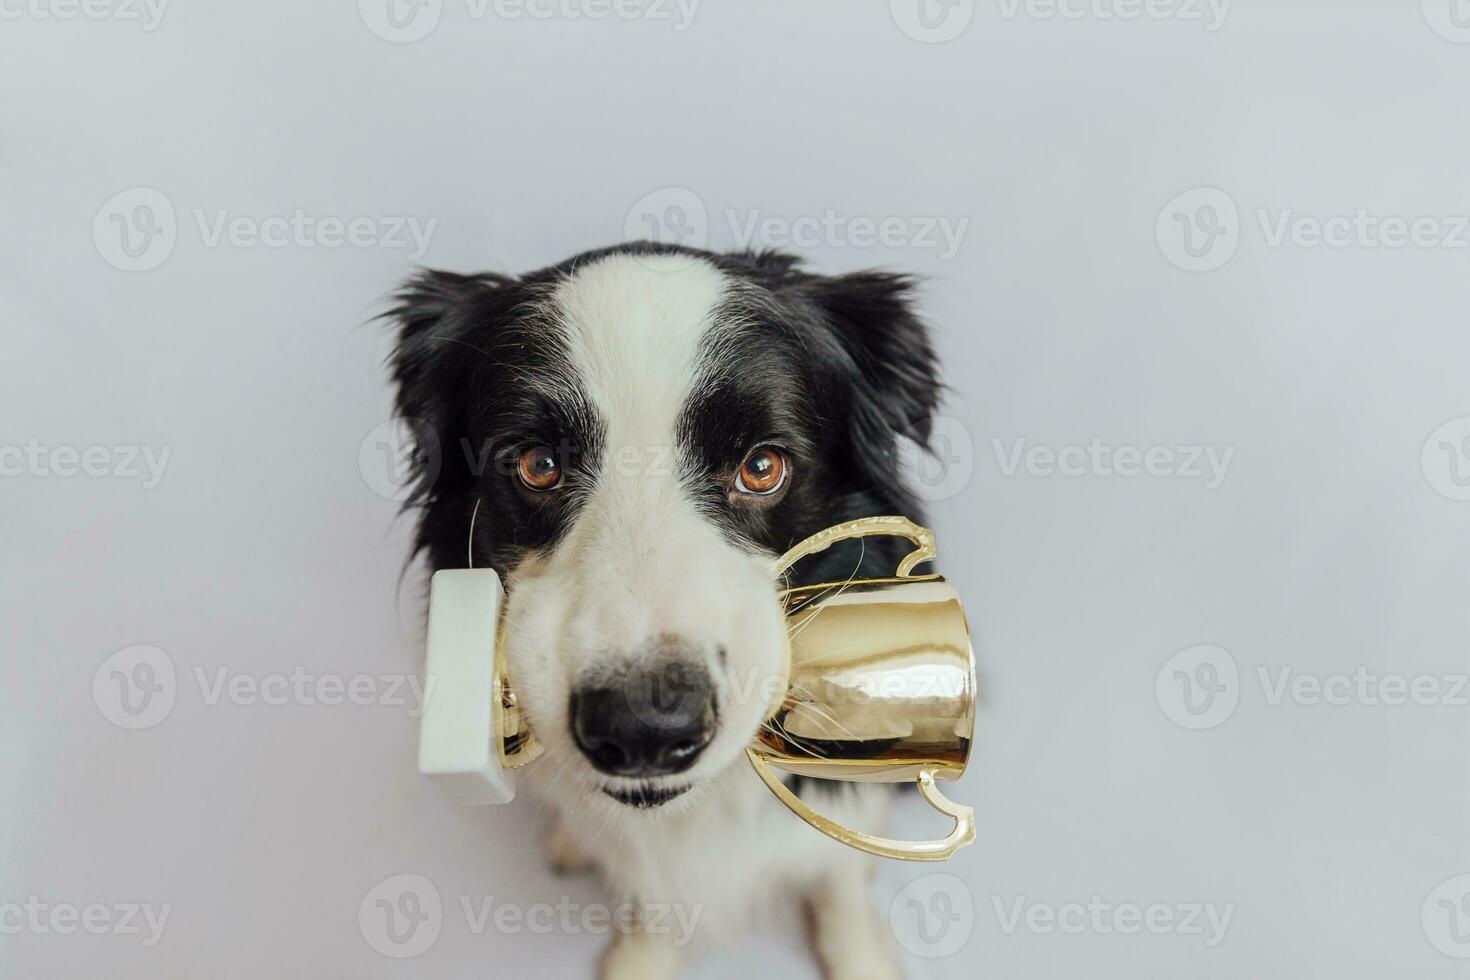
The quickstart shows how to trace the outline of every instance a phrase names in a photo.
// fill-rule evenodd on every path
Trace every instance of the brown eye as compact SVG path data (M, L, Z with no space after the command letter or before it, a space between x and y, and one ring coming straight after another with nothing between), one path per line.
M784 485L788 474L788 465L784 456L780 451L770 447L760 447L750 453L742 464L736 478L736 489L743 493L758 495L769 495L774 493Z
M519 458L517 473L520 480L528 489L539 492L549 491L560 485L562 477L561 467L550 447L542 445L523 450Z

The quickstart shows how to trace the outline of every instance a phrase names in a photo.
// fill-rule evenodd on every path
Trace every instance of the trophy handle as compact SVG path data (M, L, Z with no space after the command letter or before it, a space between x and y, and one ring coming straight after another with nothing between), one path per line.
M935 783L935 770L927 768L919 771L917 782L920 793L933 808L954 819L954 828L944 838L922 841L908 841L882 837L853 830L835 822L813 810L783 783L772 768L753 749L747 748L746 753L754 769L769 789L794 813L811 826L835 840L875 856L914 861L938 861L947 859L961 848L973 842L975 835L973 808L949 800L941 794Z
M899 563L896 573L897 577L910 578L912 569L922 562L933 560L936 556L934 536L932 530L919 526L905 517L893 515L862 518L829 527L810 536L791 548L777 560L773 572L776 577L783 575L799 560L824 550L837 542L871 536L889 535L907 538L915 544L916 548Z

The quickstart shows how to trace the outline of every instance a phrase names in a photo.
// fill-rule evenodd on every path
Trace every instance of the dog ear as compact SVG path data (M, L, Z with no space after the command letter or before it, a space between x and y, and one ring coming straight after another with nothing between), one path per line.
M927 329L913 309L912 296L916 281L910 276L872 271L816 279L812 295L841 351L837 392L846 391L847 428L852 464L863 483L870 488L897 487L899 436L909 439L928 451L935 412L943 389L938 376L937 360ZM918 503L899 489L891 503L916 513Z
M395 406L398 417L404 421L413 437L412 480L407 506L426 504L468 484L471 472L458 443L466 432L464 401L477 365L476 351L484 354L482 332L504 318L514 300L516 280L494 274L464 275L425 269L407 281L393 296L394 306L383 316L397 324L397 341L388 363L390 376L395 386Z

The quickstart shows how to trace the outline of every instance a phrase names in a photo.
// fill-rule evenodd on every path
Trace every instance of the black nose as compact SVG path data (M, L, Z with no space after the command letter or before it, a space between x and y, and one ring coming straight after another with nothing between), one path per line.
M571 726L576 744L597 770L616 776L654 776L680 772L691 766L713 736L716 725L716 712L709 674L703 666L690 660L653 660L628 667L606 683L579 685L570 699Z

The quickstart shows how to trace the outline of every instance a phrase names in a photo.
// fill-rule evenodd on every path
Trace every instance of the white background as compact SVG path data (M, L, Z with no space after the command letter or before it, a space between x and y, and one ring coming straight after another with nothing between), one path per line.
M1106 0L1070 0L1068 17L1004 0L931 8L932 44L909 3L735 3L703 0L690 21L424 6L409 44L389 36L378 0L353 4L172 2L152 28L145 8L91 7L71 20L64 0L5 0L0 21L0 446L40 446L39 464L0 454L0 903L171 905L163 937L0 932L0 977L588 976L604 938L556 931L473 933L459 896L527 904L600 901L596 884L551 877L539 854L538 814L457 808L414 772L415 723L405 705L208 703L196 677L413 675L421 655L421 579L399 581L409 523L395 518L368 435L389 416L385 330L369 321L414 263L520 272L623 237L648 215L730 248L752 218L966 222L957 251L832 232L796 248L814 269L910 270L927 278L922 304L944 358L950 470L928 473L943 566L967 597L984 693L967 777L954 790L978 809L979 842L943 868L885 863L874 903L913 936L914 893L940 943L905 955L910 977L1466 977L1470 908L1470 705L1271 702L1281 670L1434 677L1448 689L1470 669L1470 28L1458 29L1448 2L1238 0L1218 23L1203 5L1151 4L1134 20ZM437 221L423 255L390 242L338 247L209 242L219 213ZM1234 907L1225 937L1005 927L1017 900L1061 911L1067 903ZM358 905L379 881L402 872L432 881L445 906L437 940L417 958L392 959L365 939ZM1181 473L1127 476L1086 466L1080 476L1024 463L1006 454L1024 446L1209 447L1233 452L1219 485ZM176 673L173 705L152 727L130 731L107 720L93 676L117 650L156 647ZM1277 222L1345 217L1434 218L1447 245L1389 247L1370 233L1339 247L1272 238ZM691 975L815 978L795 923L699 958ZM69 475L62 447L146 447L171 453L157 486L115 462L109 476ZM1230 715L1190 715L1175 670L1199 674L1206 643ZM167 234L129 261L113 215L144 220L135 187ZM1201 260L1183 252L1182 222L1223 231ZM897 830L932 833L937 825L913 798Z

